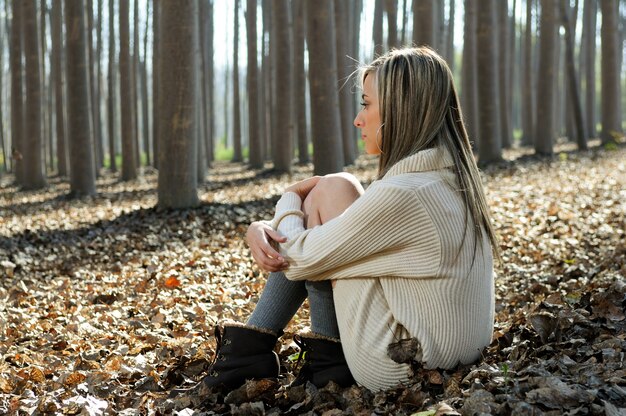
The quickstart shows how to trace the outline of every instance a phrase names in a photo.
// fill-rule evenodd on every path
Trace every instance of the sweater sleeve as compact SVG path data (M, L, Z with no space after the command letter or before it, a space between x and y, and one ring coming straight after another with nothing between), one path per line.
M281 253L290 264L286 274L290 280L319 280L364 277L394 276L403 277L433 277L439 267L440 253L440 244L430 216L419 202L413 190L376 182L340 216L312 229L304 229L302 216L292 214L301 208L302 201L296 194L287 193L278 201L273 224L288 240L280 245Z

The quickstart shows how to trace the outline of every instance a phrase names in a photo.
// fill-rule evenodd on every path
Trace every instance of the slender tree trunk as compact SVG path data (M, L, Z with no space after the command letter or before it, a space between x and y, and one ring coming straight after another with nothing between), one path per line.
M470 139L476 149L478 138L478 106L476 72L476 51L477 47L476 42L476 0L465 0L464 33L464 40L462 62L461 96L465 121Z
M206 74L203 70L203 56L200 39L202 35L203 19L201 11L201 2L198 3L198 15L195 17L197 21L197 31L198 41L196 45L195 56L196 54L195 63L196 67L195 71L197 79L197 86L195 87L197 104L194 107L196 119L196 138L195 136L196 150L197 185L204 184L207 171L206 145L205 128L206 124L205 120L208 116L204 110L205 97L203 91L206 83L205 78Z
M534 93L535 89L533 83L533 77L534 67L533 63L532 26L532 10L533 0L526 0L526 15L524 37L524 42L522 52L522 86L521 90L522 108L522 137L521 144L525 146L533 145L534 140L533 136L535 132L534 123L534 117L535 113L534 104Z
M241 123L241 108L239 84L239 20L240 0L235 0L234 19L234 37L233 60L233 142L234 152L232 162L239 162L243 161L242 150Z
M620 38L618 20L619 17L618 0L600 0L600 7L602 15L601 40L601 120L602 127L601 138L603 144L615 142L622 131L620 104L621 97L620 66L621 62L620 55Z
M556 22L556 9L557 3L552 0L541 0L540 44L539 69L541 76L538 80L537 87L537 117L535 148L537 154L549 155L553 155L553 145L555 132L554 113L553 108L554 106L555 94L554 84L556 79L556 55L555 50L558 37L558 30Z
M114 6L115 0L109 0L109 39L108 46L109 50L108 55L108 90L107 102L108 122L108 136L110 167L111 172L117 172L116 155L115 146L117 135L117 119L116 115L117 107L117 100L116 87L117 83L115 59L115 49L116 45L115 38L115 29L114 22L115 13Z
M294 20L293 30L294 36L293 40L294 44L294 103L296 114L295 118L299 163L304 164L309 162L308 140L307 133L306 96L306 79L304 55L305 51L305 26L304 7L303 2L292 2Z
M496 40L497 35L496 26L496 0L481 1L476 14L477 44L477 57L476 61L478 97L480 142L478 147L479 151L479 163L483 165L502 160L502 150L501 133L499 121L500 113L499 109L500 105L498 85L494 80L498 79L497 65L498 61L498 50Z
M348 21L348 3L345 1L334 1L336 53L337 71L337 85L339 98L341 125L341 138L343 145L344 166L353 164L356 157L356 150L352 132L354 128L352 124L353 116L350 105L352 97L352 94L348 86L350 74L350 66L352 62L348 57L350 51L348 43L348 32L349 28ZM396 43L397 41L397 32L396 34Z
M402 20L401 41L401 46L407 45L406 44L407 25L408 19L408 13L407 6L408 2L407 0L403 0L402 9Z
M435 49L436 45L435 42L436 34L435 36L436 23L438 19L435 8L435 0L413 0L413 41L416 46L428 45Z
M25 75L26 93L25 119L26 123L23 158L25 166L24 180L22 184L23 189L38 189L45 186L46 182L43 170L42 149L42 135L41 126L42 118L40 65L37 8L36 0L23 0L24 32Z
M51 108L47 101L48 81L48 77L46 73L46 62L50 62L46 57L47 52L46 35L46 0L39 0L39 19L37 19L37 6L35 2L35 22L40 27L38 45L39 62L40 92L41 122L42 124L40 129L41 133L42 151L43 172L44 177L48 171L54 170L54 162L51 156L48 160L47 155L51 154L50 150L53 145L49 121L50 117L49 112Z
M307 3L307 42L309 49L309 75L310 87L312 136L314 148L313 160L314 164L314 174L321 175L341 171L343 166L343 159L341 141L341 127L338 108L339 102L334 80L336 79L336 59L334 39L333 12L332 0L320 0L313 7L311 3Z
M596 74L595 70L596 40L596 28L597 6L596 0L586 0L584 4L583 13L584 18L582 33L583 43L585 52L584 54L585 72L584 76L585 80L585 106L587 133L587 137L596 137L596 111L595 107L596 85L595 81Z
M509 32L508 0L497 0L498 26L498 70L500 110L500 133L503 148L510 148L512 143L512 130L510 120L511 116L508 105L511 88L510 70L509 66L510 62L509 55L509 36L513 36Z
M198 30L197 26L198 2L194 0L180 0L175 2L166 0L161 3L160 28L166 36L161 39L161 52L159 58L159 96L172 98L162 101L159 111L159 148L158 205L162 208L186 208L196 206L199 202L197 194L196 142L197 116L194 108L197 102L197 82L196 63L198 44Z
M65 11L66 37L67 105L68 126L68 134L70 169L70 195L75 196L92 195L96 193L95 184L95 173L91 127L91 113L89 91L89 83L85 13L84 3L79 1L71 0L64 1Z
M153 166L158 169L159 155L158 129L159 123L158 117L160 105L160 97L158 96L159 84L158 59L159 61L160 30L161 0L153 0L153 19L152 26L153 34L152 45L153 49L152 56L152 141L154 158L153 159Z
M0 146L2 154L2 164L3 168L0 172L0 178L4 172L8 172L8 157L6 149L4 125L4 84L4 69L0 73ZM0 51L4 51L4 39L5 37L0 27ZM0 68L4 68L4 62L3 60L4 54L0 52ZM0 23L2 23L1 19Z
M399 47L398 35L397 20L397 0L385 0L385 9L387 14L388 30L388 35L387 39L388 49L396 48ZM341 28L337 27L338 31ZM337 5L336 8L337 11Z
M129 30L129 0L119 0L119 21L120 43L120 55L119 60L121 107L122 137L122 180L126 181L136 179L137 177L137 167L134 132L133 121L133 95L131 75L131 64Z
M206 34L207 66L206 72L207 76L208 92L207 98L208 104L208 109L209 133L207 139L206 149L207 155L207 163L209 168L214 160L215 126L215 121L214 123L215 114L214 61L214 23L213 0L209 0L207 3L207 9L209 26L208 26Z
M96 67L94 55L93 39L94 25L93 0L87 0L87 43L88 61L90 107L92 112L90 125L92 133L95 136L93 149L96 172L96 176L99 176L99 165L98 161L102 158L99 152L100 147L98 143L97 132L99 129L98 122L99 118L97 112L97 100L95 82L96 84L96 77L95 73Z
M11 129L12 137L11 141L12 145L11 153L13 161L17 185L23 185L25 173L23 156L24 150L24 108L23 87L22 54L22 27L23 23L22 14L22 2L18 1L12 1L12 11L11 35L10 56L11 82Z
M448 64L452 72L454 72L455 62L454 38L455 20L455 0L450 0L449 12L447 28L446 40L447 42L445 50Z
M567 78L570 92L569 97L573 100L571 104L572 106L576 140L579 150L587 150L587 143L579 91L576 70L574 60L574 41L572 33L572 27L569 18L569 4L564 3L568 0L560 0L560 6L561 20L565 30Z
M148 89L147 64L148 37L150 25L149 24L150 8L151 0L146 0L146 9L147 13L144 32L143 49L143 58L140 63L141 81L142 122L144 143L144 151L146 155L146 165L148 166L152 165L151 142L149 112Z
M134 0L133 3L134 7L133 16L133 47L131 69L132 112L133 118L133 136L135 141L134 148L137 168L141 166L141 160L142 138L140 134L140 111L139 106L140 98L139 91L140 87L139 72L139 21L138 17L139 13L139 0Z
M375 0L375 4L373 26L373 37L374 49L373 53L374 57L378 56L382 54L384 50L383 37L383 23L384 19L383 4L383 0Z
M96 62L95 69L96 73L95 80L95 98L94 102L95 104L94 137L96 142L98 159L96 161L96 166L98 170L104 166L104 154L103 129L101 105L102 93L102 48L102 36L103 0L97 0L97 6L98 18L96 28Z
M67 158L65 128L65 112L63 75L62 56L62 4L59 0L52 3L51 35L52 37L52 69L55 98L56 141L57 145L56 150L56 154L59 176L67 176Z
M293 149L293 125L290 119L292 87L291 78L292 70L291 66L293 61L291 56L292 52L290 41L288 25L289 15L289 6L287 0L272 0L272 18L276 36L269 40L274 47L275 56L280 58L283 63L275 66L275 76L276 82L280 81L282 85L276 87L276 115L275 119L276 127L272 143L275 150L274 167L276 171L281 172L291 173ZM332 23L332 15L328 15L328 16ZM336 74L332 80L336 80Z
M259 112L259 86L258 73L257 50L257 0L247 0L246 11L247 59L247 74L248 110L249 160L251 168L256 169L262 169L264 165L263 145L260 133Z

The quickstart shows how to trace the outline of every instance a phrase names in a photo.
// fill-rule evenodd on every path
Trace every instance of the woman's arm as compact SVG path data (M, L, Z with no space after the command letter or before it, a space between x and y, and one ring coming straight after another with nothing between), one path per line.
M276 213L272 225L283 235L287 237L287 241L282 243L280 252L289 263L289 267L286 271L287 277L293 280L318 280L388 275L389 276L412 277L417 275L434 276L439 265L440 253L440 243L430 216L419 202L413 189L395 186L383 183L375 183L341 215L320 226L306 230L301 216L295 215L303 202L297 194L289 192L284 194L277 204ZM408 252L413 253L413 258L407 259Z

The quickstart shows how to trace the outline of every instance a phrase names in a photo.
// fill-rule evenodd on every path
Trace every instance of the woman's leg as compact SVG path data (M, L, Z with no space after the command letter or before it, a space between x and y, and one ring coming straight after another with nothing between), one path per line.
M342 214L364 191L358 180L352 175L345 173L328 175L321 179L316 186L309 194L303 203L303 210L305 214L307 228L312 228L322 224ZM331 281L306 281L306 287L310 308L311 331L316 334L339 339L339 333L334 305Z

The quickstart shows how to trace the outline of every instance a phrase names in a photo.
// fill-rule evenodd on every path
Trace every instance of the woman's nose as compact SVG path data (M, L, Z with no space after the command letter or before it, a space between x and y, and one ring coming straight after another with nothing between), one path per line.
M361 122L359 116L360 112L355 118L353 122L354 126L358 128L361 128Z

